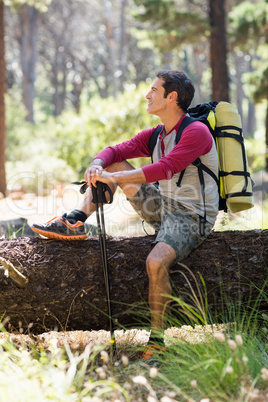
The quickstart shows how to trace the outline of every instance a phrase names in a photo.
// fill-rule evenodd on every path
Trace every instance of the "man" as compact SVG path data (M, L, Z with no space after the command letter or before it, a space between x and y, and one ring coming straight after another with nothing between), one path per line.
M205 236L199 233L199 218L204 216L204 205L197 168L192 163L197 157L218 176L218 160L216 148L212 137L207 127L198 121L193 122L184 129L179 144L175 142L176 133L194 96L194 88L190 80L184 73L178 71L162 70L157 73L156 79L146 97L148 101L147 112L159 116L163 126L153 152L154 163L135 170L126 160L137 157L146 157L150 156L149 139L156 128L143 130L131 139L116 146L108 147L99 153L85 172L85 179L89 186L89 190L79 208L52 220L45 224L33 224L32 229L48 238L71 239L85 239L84 221L95 211L95 206L92 202L91 186L96 186L97 181L106 183L115 191L117 185L121 188L136 212L146 221L156 229L157 235L153 247L146 260L146 267L149 279L149 304L151 311L151 333L148 346L142 357L146 361L153 358L155 350L164 348L164 331L167 307L170 301L171 289L169 277L169 269L174 263L183 259L204 240L213 227L218 211L218 191L216 181L209 175L204 172L205 186L205 201L206 217ZM184 175L179 187L178 182L180 174L185 169ZM156 187L155 182L160 183Z

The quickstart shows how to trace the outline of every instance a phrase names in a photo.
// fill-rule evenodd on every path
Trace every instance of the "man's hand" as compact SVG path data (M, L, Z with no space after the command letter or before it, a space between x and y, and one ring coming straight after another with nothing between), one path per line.
M86 169L84 177L90 188L91 188L93 184L96 188L96 177L99 177L100 173L101 175L103 171L103 167L100 165L91 165Z
M131 170L120 170L112 172L107 172L104 168L105 165L103 159L95 159L91 165L87 169L85 172L85 180L90 188L92 188L92 186L97 187L96 183L97 181L102 182L107 184L112 183L116 185L117 183L122 189L125 184L129 185L137 183L138 184L146 183L146 179L142 169L141 168L137 169L132 168Z
M91 188L93 184L96 188L96 185L92 183L97 181L94 178L100 174L101 174L104 168L104 161L101 159L99 158L95 158L97 159L94 159L90 166L86 169L84 176L85 180L90 188Z
M97 181L108 184L111 183L116 183L116 180L113 173L110 173L104 170L102 170L96 169L96 172L94 176L92 176L91 181L91 186L92 184L95 188L97 185Z
M115 183L116 181L112 173L109 173L104 170L104 161L100 159L95 159L90 166L86 169L84 177L85 177L85 180L90 188L93 186L96 187L96 182L99 181L105 183L111 183L111 182Z

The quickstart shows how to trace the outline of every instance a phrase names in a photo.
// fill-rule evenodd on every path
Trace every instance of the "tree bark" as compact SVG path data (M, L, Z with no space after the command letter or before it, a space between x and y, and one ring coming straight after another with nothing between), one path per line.
M52 77L51 81L54 89L53 96L54 116L59 116L65 108L66 92L66 83L67 85L66 78L67 74L66 61L65 54L59 50L59 48L55 50L55 58L53 63L51 63L51 71Z
M5 122L5 99L4 99L6 88L6 73L5 52L4 29L4 5L3 1L0 1L0 192L4 195L6 195L6 179L5 164L6 160L5 147L5 135L6 131Z
M227 64L227 42L226 38L225 15L225 0L209 0L209 17L211 29L210 42L210 52L212 75L212 99L215 101L225 101L229 102L229 82Z
M26 120L32 123L34 122L34 111L35 81L35 72L36 58L37 28L38 10L34 6L30 6L27 4L23 4L20 9L19 15L20 23L20 29L21 33L19 38L20 50L21 63L23 75L23 98L26 109L28 113L26 117Z
M121 1L120 22L120 43L118 55L119 63L121 74L119 78L119 91L122 92L124 91L124 86L126 81L128 58L127 32L126 29L127 24L126 17L126 9L128 5L128 0L123 0Z
M103 7L104 5L103 12L103 23L105 27L107 45L106 49L107 53L105 69L106 71L105 78L107 97L110 91L112 96L116 98L118 91L118 79L116 76L117 65L116 50L116 42L114 26L113 22L114 20L112 1L108 0L104 0Z
M265 168L267 173L268 171L268 100L266 100L267 105L266 109L265 126L265 135L266 139L265 141L266 145L265 158Z
M107 305L100 250L98 237L90 237L85 241L76 241L68 242L23 237L18 239L0 239L0 263L5 268L0 270L0 317L9 317L10 331L22 326L25 330L31 324L31 333L40 333L57 328L59 330L90 330L109 329L109 320L107 316ZM180 264L173 265L170 274L174 295L192 304L190 298L193 294L191 288L198 295L195 279L203 295L206 293L210 312L215 320L221 320L220 316L226 313L228 305L240 302L247 306L258 305L258 309L267 306L267 288L268 230L214 232ZM154 236L126 238L107 238L107 245L113 318L117 328L135 328L149 325L149 309L147 304L148 290L148 280L145 267L145 261L150 249ZM173 302L172 314L176 316L179 307ZM266 302L260 295L260 289L266 292ZM207 291L202 284L203 277Z

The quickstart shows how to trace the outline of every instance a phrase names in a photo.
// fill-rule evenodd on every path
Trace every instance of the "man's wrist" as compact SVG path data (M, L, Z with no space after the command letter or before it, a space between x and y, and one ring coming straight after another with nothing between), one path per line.
M100 166L104 168L105 164L104 160L100 158L95 158L97 159L94 159L90 165L90 167L93 166Z

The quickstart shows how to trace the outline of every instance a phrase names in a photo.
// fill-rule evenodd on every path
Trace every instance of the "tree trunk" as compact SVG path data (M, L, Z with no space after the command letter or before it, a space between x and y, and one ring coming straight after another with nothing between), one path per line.
M13 329L17 328L21 321L24 330L31 322L33 326L30 332L39 333L56 328L60 330L96 330L109 328L105 287L103 278L101 257L98 237L91 237L84 241L67 242L24 237L17 239L0 239L0 261L5 269L0 271L0 317L8 316ZM246 305L255 303L259 296L261 290L265 285L267 289L268 230L259 231L236 231L216 232L211 234L204 243L182 262L185 266L178 264L173 267L170 274L173 288L173 294L190 303L191 285L196 293L195 277L202 292L205 290L199 275L204 278L209 306L214 318L221 315L228 304L240 301ZM135 328L149 324L149 310L147 305L148 289L148 281L145 266L146 257L149 253L154 236L127 238L107 238L107 245L113 318L118 328ZM172 313L176 315L178 310L175 305ZM4 275L4 271L9 272L9 278Z
M107 94L111 95L115 98L118 92L118 77L116 77L117 68L116 61L116 42L114 28L113 23L114 19L113 12L113 8L112 4L110 0L104 0L103 19L103 23L106 29L106 35L107 45L106 49L107 53L106 62L106 66L105 70L106 74L105 79L107 90Z
M248 99L247 106L248 110L247 111L247 136L246 134L245 138L254 138L254 134L256 129L256 112L254 103L250 100L252 99Z
M19 38L20 50L21 63L23 76L23 98L26 109L28 113L26 117L26 120L33 123L34 121L34 110L33 106L35 93L35 75L36 53L37 27L38 10L34 6L30 6L26 4L23 4L20 9L19 15L20 25L20 29L21 33Z
M210 52L212 75L212 99L215 101L229 101L229 82L227 66L227 43L226 38L225 15L225 0L209 0L209 16L211 29L210 44Z
M5 99L4 99L6 88L6 72L5 53L4 30L4 5L3 1L0 1L0 191L4 196L6 193L6 180L5 163L6 159L5 154L5 130L6 132L5 123Z
M66 73L67 75L66 66L66 62L65 55L57 48L54 61L51 65L51 72L52 76L51 81L54 89L53 96L54 116L59 116L63 111L65 106L66 92Z
M121 1L120 22L120 42L118 58L121 72L121 74L119 78L119 88L120 92L124 92L124 85L126 81L127 68L128 60L128 49L127 42L126 21L126 9L128 4L128 0L123 0Z
M247 127L245 123L245 121L243 109L243 101L245 97L242 80L242 70L241 66L243 60L241 56L236 53L234 53L234 59L236 75L235 74L236 82L235 90L236 92L236 103L238 112L241 118L242 125L243 129L243 133L245 137L247 137L248 131L247 132Z
M246 130L247 128L247 134L246 138L254 138L254 134L256 129L256 121L255 117L256 115L255 106L250 97L249 97L248 101L247 120L247 125ZM254 70L252 66L252 60L250 57L250 59L247 64L248 64L247 68L247 72L252 73Z
M268 100L266 101L267 105L266 109L265 126L265 130L266 144L265 161L265 167L267 174L268 172Z

